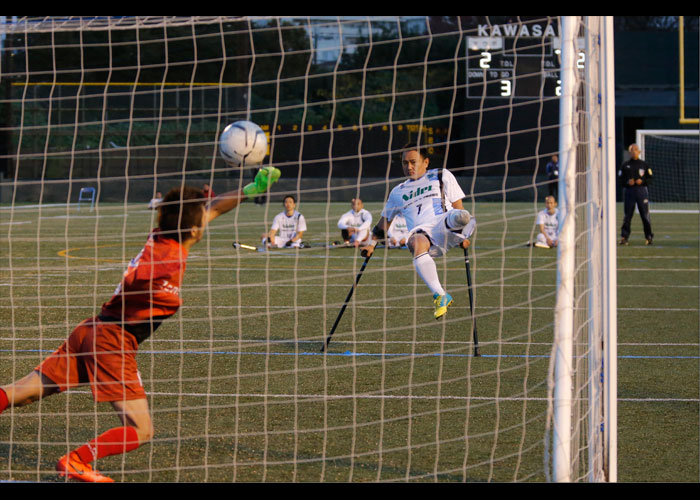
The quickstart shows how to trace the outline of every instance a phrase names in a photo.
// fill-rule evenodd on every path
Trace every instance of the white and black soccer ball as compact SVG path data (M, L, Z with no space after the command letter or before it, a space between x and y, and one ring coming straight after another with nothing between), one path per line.
M267 137L262 129L256 124L250 121L238 121L227 125L220 136L219 145L220 154L225 161L236 166L240 166L257 165L261 164L267 153Z

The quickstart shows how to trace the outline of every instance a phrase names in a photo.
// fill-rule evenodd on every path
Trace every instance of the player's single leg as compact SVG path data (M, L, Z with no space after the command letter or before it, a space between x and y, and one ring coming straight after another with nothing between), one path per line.
M104 432L91 441L68 453L60 459L56 466L61 475L86 482L113 482L112 478L107 477L93 469L91 462L100 458L130 452L151 439L153 432L146 396L136 362L138 343L134 336L124 331L120 325L94 319L86 323L79 331L83 334L70 335L73 342L73 352L80 354L72 356L83 374L83 382L89 381L95 400L99 402L110 402L117 413L122 425L108 430ZM52 369L51 365L44 367L48 370Z
M431 244L429 239L424 235L420 233L415 233L409 238L408 247L413 255L414 267L417 273L423 280L433 294L433 299L435 307L434 316L437 320L444 316L448 308L452 303L452 297L446 293L441 284L439 278L436 265L429 253Z
M621 236L620 245L628 245L628 240L631 233L631 221L634 214L636 203L635 193L633 192L634 188L629 187L624 189L624 215L621 230Z
M150 441L154 434L154 430L148 403L146 398L132 400L111 402L113 407L117 413L124 426L133 427L136 431L139 444L144 444Z
M652 232L650 215L648 189L644 187L637 189L637 205L642 221L646 244L649 245L653 243L653 232Z
M534 246L540 248L544 248L549 249L550 247L547 242L544 234L540 233L538 233L535 241Z
M33 370L31 373L13 383L0 387L0 414L10 406L19 407L27 405L38 400L56 393L59 389L49 378Z
M111 403L123 425L105 431L94 439L63 456L58 462L56 468L63 476L86 482L113 482L113 480L93 469L90 462L109 456L127 453L150 441L153 435L153 427L146 398L127 401L115 401Z

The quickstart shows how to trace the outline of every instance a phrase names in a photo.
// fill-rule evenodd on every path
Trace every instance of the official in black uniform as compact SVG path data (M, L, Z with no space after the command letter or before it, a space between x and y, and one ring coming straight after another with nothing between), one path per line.
M647 246L653 243L653 236L649 211L649 199L647 186L652 182L652 170L644 161L639 158L641 152L637 144L631 144L628 149L631 155L630 159L622 163L618 172L618 176L623 187L624 197L624 217L621 229L621 236L620 245L627 245L631 229L631 221L637 206L641 217Z

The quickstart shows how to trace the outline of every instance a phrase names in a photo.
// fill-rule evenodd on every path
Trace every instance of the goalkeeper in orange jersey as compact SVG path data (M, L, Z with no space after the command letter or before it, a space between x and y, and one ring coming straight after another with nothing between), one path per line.
M190 248L201 239L208 222L236 207L245 200L267 192L271 185L279 179L280 171L273 167L265 167L258 172L254 181L243 188L208 200L202 190L190 187L176 188L168 193L158 207L158 227L150 233L144 248L129 264L113 296L102 307L99 314L80 323L61 346L24 377L0 388L0 413L12 406L23 406L81 384L89 384L96 402L110 402L121 421L121 426L112 428L60 458L56 467L61 476L88 482L114 482L110 478L93 469L90 463L99 458L129 452L150 441L154 433L146 395L138 370L135 356L139 345L166 319L176 313L181 305L180 290Z

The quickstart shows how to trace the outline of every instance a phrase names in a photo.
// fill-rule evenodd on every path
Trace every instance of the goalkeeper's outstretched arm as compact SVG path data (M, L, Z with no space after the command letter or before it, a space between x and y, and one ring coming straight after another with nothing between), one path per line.
M264 167L258 171L253 182L236 191L231 191L220 195L211 200L206 210L205 224L209 222L217 217L226 213L237 207L239 204L247 199L266 193L274 183L278 181L281 174L280 170L274 167Z

